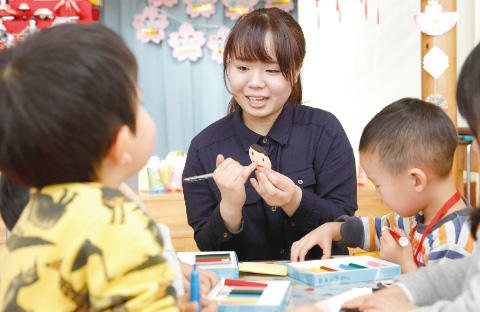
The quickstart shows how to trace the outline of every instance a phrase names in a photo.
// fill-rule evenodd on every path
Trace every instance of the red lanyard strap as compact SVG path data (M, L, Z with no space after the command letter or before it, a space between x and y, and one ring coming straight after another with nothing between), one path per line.
M414 257L414 261L416 262L417 266L421 266L418 260L417 259L418 254L420 251L424 241L427 236L432 228L438 220L439 220L447 213L449 209L455 205L461 198L461 194L457 189L457 192L451 197L445 203L430 222L427 227L422 236L418 246L417 245L416 251ZM412 232L412 238L417 228L418 223L414 228Z

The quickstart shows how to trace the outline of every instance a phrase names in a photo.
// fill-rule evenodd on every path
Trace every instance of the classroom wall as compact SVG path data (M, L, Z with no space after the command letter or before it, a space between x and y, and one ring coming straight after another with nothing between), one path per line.
M365 19L363 4L360 0L340 0L341 12L341 22L339 22L335 0L319 1L319 8L315 7L315 1L299 1L298 18L307 39L307 53L302 72L305 104L324 109L335 114L345 129L354 150L356 153L362 130L368 121L387 104L402 97L421 97L421 34L413 20L413 14L420 11L420 0L399 1L395 0L368 1L368 19ZM480 37L479 20L480 0L465 1L461 0L457 5L459 13L459 21L457 27L457 70ZM376 10L380 4L380 23L377 25ZM459 125L465 125L464 121L460 119ZM317 18L320 13L320 28Z

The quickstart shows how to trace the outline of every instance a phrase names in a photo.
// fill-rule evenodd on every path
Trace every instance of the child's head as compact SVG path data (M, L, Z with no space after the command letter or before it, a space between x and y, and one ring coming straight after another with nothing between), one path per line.
M421 100L410 98L404 98L385 107L369 122L363 131L360 141L359 151L361 164L368 176L376 186L377 192L389 208L404 216L411 216L419 211L405 211L399 206L406 200L413 199L409 195L419 195L425 188L427 179L445 179L449 177L453 162L454 153L458 142L455 126L449 118L439 107ZM409 205L414 209L413 205Z
M305 39L301 28L291 15L277 8L271 8L269 9L258 9L239 18L229 35L226 42L224 52L224 80L228 75L228 70L232 60L238 60L252 62L259 62L269 64L276 64L281 74L288 81L291 91L287 95L288 103L293 104L300 104L302 100L302 91L301 80L299 74L305 55ZM228 111L232 111L239 105L235 98L232 98Z
M141 162L149 156L139 155L153 148L154 135L148 115L139 105L139 94L137 84L137 64L134 56L120 37L112 31L99 24L84 25L70 24L53 27L30 36L24 43L0 53L0 170L13 179L27 186L41 187L56 183L96 181L116 164L125 165L121 176L134 174L133 170L142 166ZM139 119L146 119L146 125L137 123ZM132 146L138 150L132 154ZM147 145L143 140L150 140Z

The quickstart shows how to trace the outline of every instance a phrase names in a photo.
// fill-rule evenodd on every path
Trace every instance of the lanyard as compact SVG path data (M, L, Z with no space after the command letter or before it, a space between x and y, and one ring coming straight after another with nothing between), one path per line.
M414 260L417 266L421 266L417 258L423 244L423 242L436 222L442 218L448 211L451 207L455 205L460 199L461 195L459 191L457 191L453 196L449 198L442 207L436 214L432 220L431 220L423 234L420 241L418 245L414 256ZM416 231L418 224L419 223L417 223L410 234L412 240L414 234Z

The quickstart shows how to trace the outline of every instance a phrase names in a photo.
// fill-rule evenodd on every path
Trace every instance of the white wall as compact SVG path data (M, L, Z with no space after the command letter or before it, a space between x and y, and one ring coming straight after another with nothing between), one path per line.
M304 89L304 101L309 105L330 111L338 117L346 131L354 150L358 149L359 138L366 123L384 106L402 97L421 97L421 37L420 32L413 20L413 14L420 11L420 0L368 0L368 7L369 18L365 20L363 5L360 0L339 0L342 11L342 21L338 22L338 14L336 10L336 0L319 0L319 9L315 8L315 1L298 0L299 20L307 41L307 53L302 72L302 81ZM475 24L480 26L480 0L461 0L457 3L460 16L457 28L457 52L458 68L480 37L480 31L475 31ZM380 25L376 20L376 9L380 4ZM320 27L317 27L317 13L320 13Z

